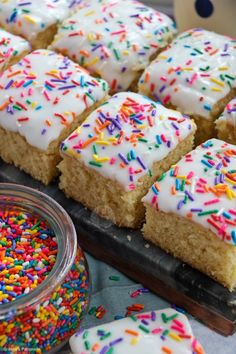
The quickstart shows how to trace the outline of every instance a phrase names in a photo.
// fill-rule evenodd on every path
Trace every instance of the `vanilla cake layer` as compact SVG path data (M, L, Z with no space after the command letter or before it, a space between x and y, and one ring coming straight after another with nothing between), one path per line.
M197 122L196 145L216 135L214 122L224 110L226 104L235 96L236 90L236 40L231 38L201 29L192 29L181 34L173 41L171 45L158 56L147 68L140 79L139 84L139 92L152 98L160 100L164 105L174 107L183 113L191 116Z
M4 161L14 164L45 184L49 183L57 174L56 166L60 160L59 145L96 107L100 105L107 96L108 86L105 81L91 77L84 69L63 56L47 50L37 50L26 56L21 61L4 72L0 78L0 156Z
M91 352L103 354L107 353L122 354L135 354L154 353L153 348L155 348L155 353L184 354L204 354L204 350L192 332L191 326L186 316L172 309L163 309L165 310L153 311L135 315L98 326L92 328L87 330L81 330L71 337L69 343L73 354L90 354Z
M43 0L39 1L11 0L0 0L0 24L8 31L21 36L28 40L32 45L34 49L46 48L52 42L53 38L56 33L58 24L63 21L67 17L69 17L78 6L81 0Z
M215 121L217 133L218 138L223 140L229 143L235 144L236 146L236 97L233 98L226 106L221 116Z
M96 213L120 226L135 228L139 227L144 218L144 209L140 199L145 195L154 180L165 171L182 156L192 148L195 129L195 125L190 119L175 111L166 108L140 95L130 92L116 94L90 115L80 127L62 144L61 150L63 161L58 165L61 173L59 186L67 196L81 202Z
M135 89L138 80L142 72L150 62L173 38L176 32L175 24L169 17L137 1L131 0L88 0L74 15L63 22L52 44L52 49L58 51L74 60L94 74L104 79L109 83L112 92L125 91L132 88Z
M149 240L188 264L208 275L231 290L236 286L236 163L236 146L217 139L207 141L187 155L156 182L143 199L146 209L146 222L143 229L145 239Z
M9 33L2 29L0 29L0 72L4 71L5 70L10 66L18 62L23 57L28 54L31 50L31 47L29 43L24 39L18 36L13 35Z

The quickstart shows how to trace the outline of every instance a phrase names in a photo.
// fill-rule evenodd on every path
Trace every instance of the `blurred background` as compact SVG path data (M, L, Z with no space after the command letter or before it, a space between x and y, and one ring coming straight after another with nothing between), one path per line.
M144 3L157 9L158 10L175 17L179 31L181 32L194 27L201 27L211 31L214 31L218 33L236 38L236 27L235 23L236 9L236 0L143 0Z
M144 0L143 2L148 5L152 7L156 8L160 11L162 11L169 15L173 15L173 0Z

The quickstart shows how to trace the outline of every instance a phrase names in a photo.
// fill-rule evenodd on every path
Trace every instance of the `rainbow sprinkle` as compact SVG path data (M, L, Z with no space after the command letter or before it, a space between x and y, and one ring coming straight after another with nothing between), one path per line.
M153 185L148 194L144 197L143 201L157 209L177 214L192 220L210 230L223 241L236 246L236 147L216 139L211 139L204 143L188 154L168 172L162 176L157 182L158 188Z
M85 354L89 353L110 354L133 354L152 353L154 347L156 353L176 354L182 352L189 354L204 354L204 350L193 334L189 323L186 317L172 309L164 309L166 310L148 312L135 315L106 324L98 326L88 330L81 330L74 335L70 340L70 344L73 354Z
M158 99L166 105L171 104L177 106L184 114L195 114L208 119L212 119L213 110L216 103L230 93L231 89L236 87L236 40L228 37L224 36L198 28L187 31L179 35L172 43L168 49L164 50L150 66L144 72L139 82L139 91L151 97Z
M97 74L109 83L112 92L127 90L136 79L140 71L144 69L149 64L151 57L155 56L161 48L166 46L176 32L175 24L169 17L146 6L138 1L128 0L92 0L85 2L77 12L71 17L65 20L60 27L52 46L56 50L68 56L93 73Z

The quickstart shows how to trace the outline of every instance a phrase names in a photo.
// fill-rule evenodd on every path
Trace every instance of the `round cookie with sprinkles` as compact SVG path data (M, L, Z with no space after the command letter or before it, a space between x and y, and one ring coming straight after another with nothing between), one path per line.
M139 92L148 96L162 101L163 104L168 106L177 107L182 113L190 115L194 118L198 127L197 136L197 143L203 142L209 138L214 136L214 122L223 110L226 104L234 95L234 90L236 86L236 40L231 38L201 29L192 29L179 35L170 46L158 56L144 72L139 82Z
M0 29L0 72L1 72L5 70L10 66L19 61L24 56L30 52L31 48L30 44L25 40L24 39L9 33L4 30Z
M124 91L132 87L134 88L141 73L157 53L166 46L176 32L175 25L169 17L148 7L140 2L132 0L91 0L85 2L86 6L81 7L73 16L64 21L59 30L52 45L52 48L68 56L86 68L91 72L105 79L110 84L112 92Z
M70 340L70 344L73 354L87 354L91 353L110 354L134 354L152 353L154 348L156 353L165 354L204 354L204 350L198 341L193 335L191 327L187 319L183 314L179 313L172 309L164 309L166 310L154 311L132 316L86 330L82 330L75 334Z
M131 92L122 92L113 96L87 118L84 123L63 142L61 149L63 160L59 167L62 172L60 186L68 196L80 201L99 214L119 225L130 227L135 227L139 226L144 216L144 211L141 200L157 176L164 172L184 154L191 150L196 125L187 117L176 111L170 110L161 105L142 96Z
M2 27L11 32L22 36L31 42L34 49L39 48L46 48L51 42L57 30L57 24L63 20L71 14L73 10L77 7L81 0L42 0L39 2L34 0L30 1L24 0L0 0L0 23Z
M144 237L196 268L204 272L232 290L236 285L236 162L236 146L228 144L220 140L213 139L204 143L187 155L170 170L159 179L151 188L143 200L147 208L146 221L144 228ZM178 229L178 235L175 234Z
M217 134L218 138L230 143L235 144L236 146L236 97L228 103L225 108L224 111L220 117L216 120L216 124Z

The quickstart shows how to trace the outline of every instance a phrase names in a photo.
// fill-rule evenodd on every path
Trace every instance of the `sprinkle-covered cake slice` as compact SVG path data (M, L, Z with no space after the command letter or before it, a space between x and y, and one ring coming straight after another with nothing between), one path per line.
M27 41L20 37L11 34L2 29L0 29L0 72L4 71L5 70L10 66L14 64L19 61L22 57L26 55L30 52L31 48L30 44Z
M185 262L205 273L232 290L236 285L236 155L236 146L228 144L220 140L214 139L207 141L187 155L169 171L160 178L152 187L143 200L146 207L146 223L144 227L144 237Z
M56 166L60 159L59 148L60 143L83 121L90 112L103 102L109 89L105 81L91 77L83 68L63 56L47 50L39 50L33 52L25 57L18 63L6 70L0 77L0 157L8 163L13 163L36 178L47 184L54 178L57 173Z
M236 84L236 40L234 39L201 29L192 29L179 35L174 42L153 61L143 74L139 82L139 92L153 98L161 100L164 105L171 107L175 107L185 114L187 114L194 118L198 128L196 135L196 140L197 144L215 136L215 128L214 123L215 119L219 117L225 106L235 94Z
M70 346L73 354L87 354L94 353L107 354L111 353L116 354L142 354L146 353L186 354L204 354L204 350L199 342L194 336L189 322L186 316L172 309L165 309L163 310L150 312L136 315L98 326L92 328L87 330L81 330L70 338Z
M57 25L67 17L71 15L72 11L76 9L81 0L43 0L37 1L33 0L29 1L21 0L0 0L0 25L10 32L20 35L27 39L32 45L34 49L41 48L46 48L52 41L57 29Z
M61 148L63 159L59 166L62 173L60 180L60 187L67 196L79 201L102 216L111 220L118 225L135 228L139 226L144 218L144 208L140 199L145 195L154 180L165 171L182 156L192 148L195 126L191 120L178 112L167 109L160 104L154 102L143 96L130 92L116 94L90 115L83 124L64 141Z
M123 91L131 88L135 88L139 77L145 68L161 49L165 47L172 38L176 31L174 22L167 16L137 1L131 0L89 0L76 14L64 21L59 30L51 47L65 55L66 55L86 68L92 73L101 77L107 81L110 85L112 92Z
M216 124L217 134L218 138L223 140L229 143L231 143L236 145L236 97L228 103L225 108L223 113L222 114L219 119L216 120Z

